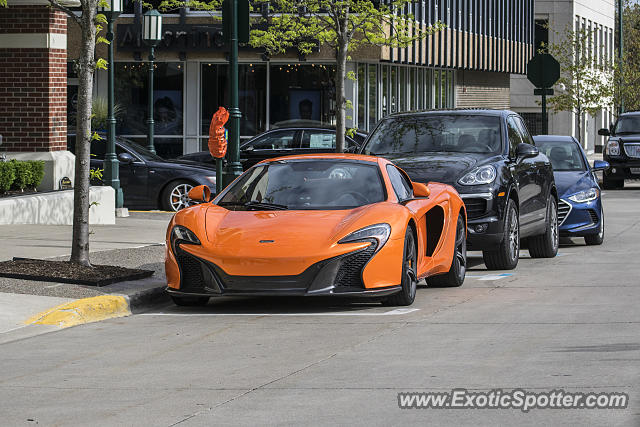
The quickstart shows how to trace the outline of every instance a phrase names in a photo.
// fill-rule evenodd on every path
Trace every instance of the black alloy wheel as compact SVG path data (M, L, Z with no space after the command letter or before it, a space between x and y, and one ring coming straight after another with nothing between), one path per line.
M531 237L528 240L528 247L529 253L532 258L552 258L556 256L558 251L559 243L558 218L557 211L557 203L554 196L550 195L547 205L546 222L547 227L544 234Z
M415 238L411 227L407 227L405 235L405 240L402 263L402 275L401 290L382 301L384 305L395 306L409 306L414 302L417 289L417 251Z
M508 199L507 206L505 212L505 221L503 229L503 237L502 241L497 249L492 251L483 251L483 260L488 270L513 270L518 264L520 248L519 217L514 199Z
M462 211L458 217L456 228L456 238L454 250L454 255L450 269L447 273L431 277L427 279L427 284L432 287L458 287L463 284L466 274L467 259L466 236L466 230L464 217Z

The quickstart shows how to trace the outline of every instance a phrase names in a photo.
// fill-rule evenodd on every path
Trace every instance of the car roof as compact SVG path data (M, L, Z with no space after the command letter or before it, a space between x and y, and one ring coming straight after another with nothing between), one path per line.
M259 163L265 163L272 162L278 160L302 160L321 159L344 160L350 160L363 161L375 163L379 162L379 157L366 155L347 153L320 153L316 154L304 154L285 156L275 158L267 159Z
M537 136L533 136L534 141L545 142L567 142L576 143L576 141L572 136L562 135L535 135Z
M510 110L489 109L469 108L455 108L453 109L444 109L420 110L393 114L387 117L400 117L422 115L479 115L500 117L518 114Z

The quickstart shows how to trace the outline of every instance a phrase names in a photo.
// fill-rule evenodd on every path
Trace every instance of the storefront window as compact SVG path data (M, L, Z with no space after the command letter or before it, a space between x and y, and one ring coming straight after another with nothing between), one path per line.
M273 64L270 69L270 121L272 126L284 126L296 124L302 124L335 125L335 89L334 85L335 67L330 65L314 64Z
M386 115L390 114L389 103L390 102L389 95L389 66L383 65L382 68L382 117L386 116Z
M398 67L391 67L391 88L390 92L391 97L390 104L391 113L395 113L399 111L398 109L398 105L397 101L398 97L398 88L397 81Z
M368 111L369 117L368 130L372 130L377 122L378 85L377 65L373 64L368 65L369 82L368 80L369 88L369 97L368 104L369 106Z
M408 82L406 76L408 68L404 67L400 67L398 70L399 74L400 94L398 111L407 111L407 86Z
M366 64L358 64L357 80L358 86L358 113L357 128L364 129L366 125L365 121L366 113L365 109L366 93Z

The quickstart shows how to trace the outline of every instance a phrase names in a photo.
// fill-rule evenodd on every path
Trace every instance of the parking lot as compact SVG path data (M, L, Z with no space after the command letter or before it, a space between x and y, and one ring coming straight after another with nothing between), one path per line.
M133 316L80 326L1 345L0 410L4 424L115 425L343 424L364 425L416 424L487 425L497 424L640 425L640 290L636 255L640 228L640 187L634 183L624 190L605 192L606 234L604 246L588 248L581 239L563 243L555 259L529 259L525 249L516 271L486 271L479 253L470 253L470 268L462 288L444 289L420 288L414 305L399 309L365 301L300 298L220 298L203 308L180 308L167 304ZM398 392L449 391L460 388L485 391L496 389L521 389L538 392L560 389L573 392L620 392L630 394L628 409L534 409L530 411L491 409L398 409Z

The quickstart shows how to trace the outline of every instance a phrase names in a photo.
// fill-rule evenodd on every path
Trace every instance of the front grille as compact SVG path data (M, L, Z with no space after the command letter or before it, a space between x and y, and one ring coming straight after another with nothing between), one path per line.
M376 244L371 244L370 246L353 254L343 257L340 261L340 266L334 282L335 286L357 286L364 287L361 275L363 269L366 264L371 258L375 252Z
M596 211L592 209L588 209L588 212L590 216L592 224L594 224L598 223L598 217Z
M558 206L558 217L559 225L563 225L562 224L565 220L570 212L572 208L570 204L563 200L560 200Z
M626 155L631 158L640 158L640 144L638 143L624 143L623 145Z
M192 288L202 287L204 283L204 279L202 271L202 265L195 257L178 248L176 257L181 273L181 290Z
M465 198L463 200L465 204L467 212L467 218L470 219L481 217L485 214L487 207L487 200L483 198Z

